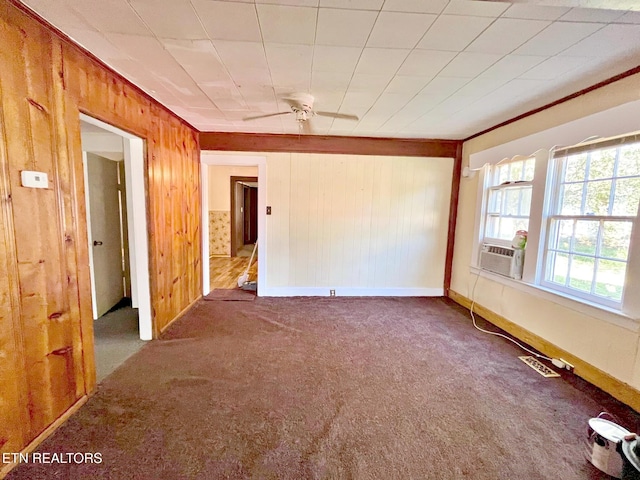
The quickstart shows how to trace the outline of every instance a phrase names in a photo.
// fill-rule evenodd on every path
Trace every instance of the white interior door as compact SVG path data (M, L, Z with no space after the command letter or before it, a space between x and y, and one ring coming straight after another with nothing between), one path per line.
M87 174L88 180L91 240L91 251L94 274L95 300L95 314L99 317L108 311L124 297L123 265L118 175L118 166L117 162L89 153L87 153Z

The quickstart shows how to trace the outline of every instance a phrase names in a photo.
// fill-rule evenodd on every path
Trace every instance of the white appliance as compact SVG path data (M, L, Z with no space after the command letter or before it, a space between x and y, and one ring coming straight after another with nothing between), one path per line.
M495 273L516 279L521 279L522 275L524 259L524 250L514 248L488 244L483 244L480 254L480 268Z

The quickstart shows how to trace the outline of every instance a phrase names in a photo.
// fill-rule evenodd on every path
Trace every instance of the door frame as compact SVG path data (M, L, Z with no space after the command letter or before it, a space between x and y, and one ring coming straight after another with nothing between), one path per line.
M209 184L208 180L209 172L209 166L258 166L258 249L257 253L259 261L258 276L258 286L257 295L262 297L261 292L267 291L267 241L266 207L267 197L267 160L265 156L240 155L219 154L214 151L201 151L201 191L202 217L201 221L202 229L202 289L204 297L211 292L210 284L209 239Z
M236 245L236 235L237 233L235 229L236 221L236 208L237 208L235 196L235 187L237 182L258 182L258 194L259 196L260 189L259 178L252 176L230 176L230 196L231 204L230 202L231 244L230 256L233 257L237 254L238 245Z
M129 252L132 301L132 307L138 308L139 328L140 340L151 340L153 336L153 322L151 306L150 287L148 231L145 165L145 150L144 139L82 113L79 119L122 137L123 141L125 176L127 221L127 227L129 238ZM95 298L93 262L91 251L91 226L89 212L86 217L89 246L89 264L91 280L92 298L92 306L95 316ZM83 150L83 164L85 179L85 199L88 203L88 189L86 165L86 155Z

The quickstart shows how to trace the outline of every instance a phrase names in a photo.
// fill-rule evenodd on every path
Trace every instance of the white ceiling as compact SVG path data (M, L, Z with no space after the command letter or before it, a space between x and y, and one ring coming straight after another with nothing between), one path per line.
M295 117L288 115L243 122L244 117L289 110L282 97L297 91L314 94L316 110L358 115L359 121L321 117L312 118L313 134L460 139L640 65L640 11L639 0L513 0L518 3L462 0L22 0L28 6L132 82L201 131L298 133ZM578 4L597 8L574 8Z

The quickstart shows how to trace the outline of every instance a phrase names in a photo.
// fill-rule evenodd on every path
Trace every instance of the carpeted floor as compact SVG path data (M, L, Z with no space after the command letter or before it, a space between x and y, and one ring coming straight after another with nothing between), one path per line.
M522 352L507 341L475 331L465 311L446 299L393 298L271 298L258 298L253 302L202 302L170 328L159 341L150 342L100 385L96 394L72 418L39 447L40 452L101 452L101 464L61 465L22 465L9 474L11 479L276 479L407 479L566 480L607 478L584 460L587 420L604 409L616 414L629 429L638 430L640 416L597 389L575 378L544 379L516 357Z

